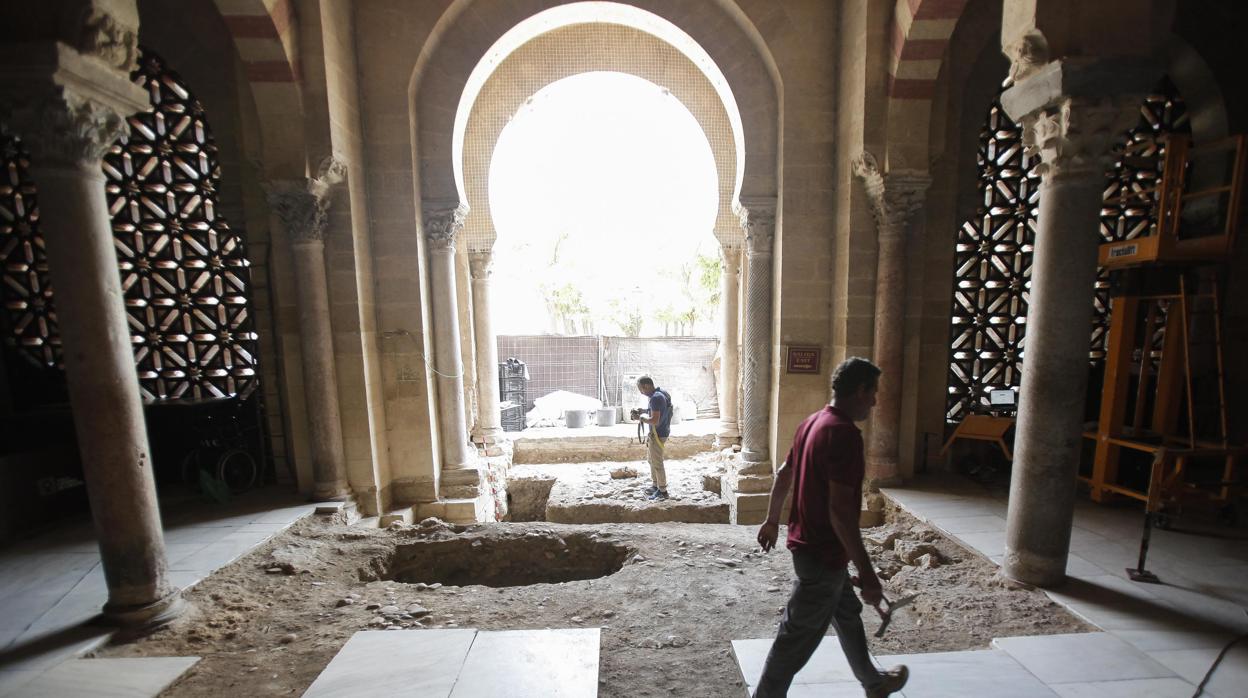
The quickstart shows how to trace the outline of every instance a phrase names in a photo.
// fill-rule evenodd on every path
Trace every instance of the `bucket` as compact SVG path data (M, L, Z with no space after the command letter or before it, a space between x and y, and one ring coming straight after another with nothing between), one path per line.
M589 423L589 410L565 410L564 415L565 423L568 428L581 428L586 427Z
M596 415L597 425L607 427L615 425L617 420L618 408L612 407L598 409Z

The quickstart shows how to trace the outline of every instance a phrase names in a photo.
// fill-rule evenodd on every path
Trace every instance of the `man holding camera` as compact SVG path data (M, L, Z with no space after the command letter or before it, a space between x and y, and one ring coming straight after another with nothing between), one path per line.
M644 492L651 501L668 499L667 484L664 463L664 444L669 436L672 413L671 397L666 391L655 386L653 379L648 376L643 376L637 380L638 390L649 399L648 409L644 411L635 409L630 412L630 417L650 426L650 432L648 440L648 461L651 469L652 485Z

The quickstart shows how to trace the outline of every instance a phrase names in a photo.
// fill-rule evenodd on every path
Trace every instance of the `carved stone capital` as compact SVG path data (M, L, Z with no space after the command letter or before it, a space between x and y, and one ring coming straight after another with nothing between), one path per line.
M1100 177L1112 163L1111 148L1114 142L1138 117L1139 100L1124 96L1095 98L1087 97L1065 97L1050 107L1036 111L1022 118L1023 142L1028 154L1041 160L1036 170L1046 179L1083 176Z
M64 43L45 42L33 44L11 44L0 46L0 120L11 131L20 136L30 149L38 167L71 167L98 168L103 156L116 140L128 132L127 115L150 108L146 90L130 81L128 75Z
M720 257L721 269L726 273L734 274L739 273L740 265L740 248L735 245L722 245L720 249Z
M422 210L423 229L428 243L432 249L453 249L457 235L463 227L468 211L468 206L458 203L450 205L444 203L426 202Z
M775 232L776 210L776 201L772 199L759 199L750 201L742 200L738 213L745 236L746 250L748 255L768 254L772 252Z
M877 228L879 236L903 236L911 219L923 206L926 192L932 182L927 172L908 170L882 173L876 159L871 153L864 151L852 161L853 172L863 183Z
M88 1L76 12L66 13L66 22L61 29L61 36L82 54L92 56L113 67L129 73L136 68L139 53L138 44L138 21L137 12L133 17L114 14L121 7L103 7L100 2Z
M331 156L324 159L319 166L317 176L299 180L280 180L268 182L264 186L270 206L281 221L292 244L324 240L327 232L328 211L336 187L344 181L347 169L344 163Z
M103 157L117 140L128 133L129 127L126 118L110 107L66 89L58 88L49 91L39 100L16 112L12 118L13 126L32 153L37 166L98 168Z
M492 275L493 265L493 261L492 252L471 252L468 256L469 260L470 276L471 280L487 280Z
M1016 39L1003 47L1003 52L1011 62L1009 78L1016 83L1034 74L1043 68L1050 60L1050 52L1046 38L1037 30L1031 30L1021 35Z

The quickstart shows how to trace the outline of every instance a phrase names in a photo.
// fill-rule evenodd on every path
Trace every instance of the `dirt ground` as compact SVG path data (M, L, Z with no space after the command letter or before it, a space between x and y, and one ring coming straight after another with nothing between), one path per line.
M454 527L438 522L380 530L347 526L342 519L310 518L303 520L247 556L212 575L186 594L195 610L147 638L103 648L98 657L202 655L203 659L164 696L271 696L301 694L354 632L367 629L468 627L489 630L601 626L600 694L604 696L744 696L744 686L731 653L732 639L772 637L792 582L790 555L781 550L762 555L754 541L755 527L681 523L570 525L535 522ZM1038 591L1008 589L995 577L995 567L904 515L891 511L886 525L864 531L889 595L919 593L918 600L896 616L884 639L870 639L876 655L985 648L993 637L1090 631ZM874 610L863 610L868 633L879 625ZM527 586L454 586L475 580L493 584L517 582ZM548 583L616 569L607 577ZM395 573L412 584L378 579Z

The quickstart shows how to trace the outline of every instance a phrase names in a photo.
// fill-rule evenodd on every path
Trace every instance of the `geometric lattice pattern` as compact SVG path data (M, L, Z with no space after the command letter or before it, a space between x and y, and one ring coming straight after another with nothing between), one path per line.
M249 266L242 240L216 210L220 170L216 148L201 104L159 57L144 49L132 79L148 91L152 109L129 118L131 134L115 143L104 159L107 198L143 400L248 396L255 390L257 378L257 338L249 307ZM38 231L38 214L33 202L35 191L26 174L27 161L18 141L4 153L8 180L0 191L0 216L4 216L3 244L5 300L14 339L28 357L48 366L60 366L53 291L49 287Z
M1027 312L1039 197L1038 161L1024 153L1021 128L1007 116L998 99L992 102L977 148L979 198L975 213L957 232L946 410L946 421L955 422L988 406L989 391L1020 386L1024 361ZM1125 240L1149 234L1156 223L1156 187L1164 161L1164 133L1190 131L1182 101L1167 79L1142 104L1140 121L1115 149L1117 157L1107 177L1100 233L1105 241ZM1106 349L1109 308L1109 279L1103 270L1098 275L1089 357L1094 367L1102 364Z

